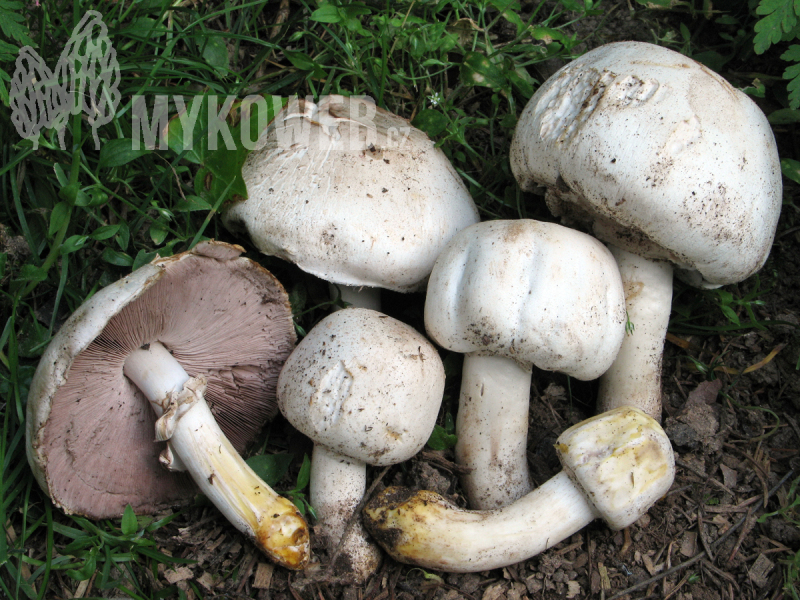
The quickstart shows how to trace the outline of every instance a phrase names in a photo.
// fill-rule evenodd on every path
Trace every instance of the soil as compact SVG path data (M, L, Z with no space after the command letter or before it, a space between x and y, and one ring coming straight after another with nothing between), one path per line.
M663 359L663 424L674 446L678 473L669 493L626 532L613 532L599 520L539 556L506 568L466 575L428 572L386 558L376 573L363 585L343 585L338 580L347 573L327 573L325 550L316 547L316 563L308 573L294 573L272 566L208 504L186 509L154 535L160 551L196 562L146 574L154 590L176 585L190 598L253 598L275 600L531 600L563 598L673 598L677 600L744 600L782 597L784 563L800 549L800 530L782 515L759 522L758 517L786 505L790 482L800 474L800 372L797 365L800 354L800 226L796 226L795 188L786 187L787 200L772 254L760 277L729 289L739 297L764 289L750 309L765 328L705 334L684 317L703 314L703 324L731 325L714 303L713 296L676 285L672 328ZM539 485L561 470L552 445L562 430L594 414L595 384L570 381L561 376L535 370L532 385L528 452L533 479ZM383 475L375 491L392 484L434 490L463 506L452 451L426 450L405 464L382 470L370 468L370 479ZM288 451L300 456L311 451L310 443L279 417L270 427L268 451ZM422 296L387 295L384 311L421 329ZM102 596L105 592L54 573L48 597ZM615 39L650 39L622 2L616 11ZM460 357L443 353L448 370L448 388L441 415L456 412ZM783 156L793 155L793 128L776 131ZM296 464L281 489L291 489L297 472ZM749 320L746 306L733 306L743 322Z

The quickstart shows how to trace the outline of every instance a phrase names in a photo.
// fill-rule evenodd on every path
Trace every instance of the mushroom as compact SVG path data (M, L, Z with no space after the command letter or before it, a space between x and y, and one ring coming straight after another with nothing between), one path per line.
M419 451L430 437L436 421L444 387L444 368L436 350L424 337L409 326L376 311L360 308L349 308L331 314L316 325L301 342L286 361L278 381L278 403L281 411L291 424L314 441L310 482L310 500L320 518L315 530L326 542L329 552L333 555L366 488L366 465L387 466L407 460ZM368 540L359 518L353 530L342 543L336 564L338 573L347 573L353 581L362 582L379 566L380 549Z
M781 171L775 141L768 121L752 100L706 67L678 53L646 43L620 42L597 48L562 68L540 87L522 113L511 146L511 168L523 190L545 185L547 205L564 223L584 226L611 246L624 280L628 315L634 328L624 341L618 359L601 381L600 411L622 405L636 405L658 420L661 414L661 360L671 304L673 272L692 286L711 288L743 280L764 265L774 237L782 199Z
M564 470L532 492L503 508L494 510L470 511L459 508L437 494L428 491L412 492L402 488L390 487L371 499L363 510L365 526L392 557L399 561L450 572L476 572L507 566L534 556L560 542L601 516L614 531L625 528L642 516L671 487L675 469L673 452L666 434L656 421L636 408L622 407L586 420L570 428L559 437L555 446Z
M243 248L217 242L204 242L187 253L156 260L93 295L68 319L45 351L31 384L27 407L27 455L38 483L60 509L97 519L120 516L129 503L137 513L151 513L169 506L188 503L198 487L241 532L275 561L292 569L302 568L310 557L308 528L293 503L278 496L247 465L238 454L276 411L275 390L279 369L293 348L295 337L287 295L278 281L257 263L239 256ZM192 478L177 472L186 469Z
M293 100L278 114L259 139L258 146L248 157L242 171L249 198L224 207L223 224L233 232L247 234L259 251L296 263L301 269L338 286L346 303L380 310L379 287L404 293L421 290L442 247L459 230L479 220L477 210L463 182L444 154L422 131L412 127L407 120L376 107L368 98L331 95L319 102Z
M461 478L471 508L489 509L503 506L528 493L531 489L526 450L532 364L545 370L562 372L582 380L596 379L613 362L624 335L624 300L622 284L612 256L602 244L590 236L556 224L525 220L481 222L456 234L436 261L428 286L425 308L425 329L436 342L449 350L465 353L456 429L456 461L472 471Z

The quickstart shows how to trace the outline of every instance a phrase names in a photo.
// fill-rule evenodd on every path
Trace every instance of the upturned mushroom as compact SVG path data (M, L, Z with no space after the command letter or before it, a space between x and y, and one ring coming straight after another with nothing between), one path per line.
M465 353L456 426L456 461L472 471L460 478L471 507L485 509L501 507L528 493L531 488L526 449L532 365L545 370L562 372L582 380L596 379L614 360L624 335L624 294L618 270L609 251L593 237L559 225L528 220L483 222L472 226L455 235L437 260L429 281L425 306L425 330L440 345L452 351Z
M93 295L65 322L44 353L31 384L27 407L27 454L36 479L55 504L68 513L97 518L119 517L129 503L137 513L150 513L169 506L187 503L199 488L235 526L276 562L293 570L304 567L310 555L308 527L292 502L279 496L249 468L239 454L276 410L275 389L279 369L293 348L295 337L287 295L278 281L257 263L239 256L242 247L207 241L189 252L157 260Z
M350 308L332 314L318 323L301 342L287 360L278 381L278 401L281 411L295 427L314 441L310 485L310 499L319 517L315 532L324 539L331 555L341 543L336 564L338 573L344 574L354 581L363 581L379 566L380 549L366 538L359 516L351 533L343 540L346 526L366 490L366 465L385 466L408 460L422 448L431 435L438 413L444 387L444 369L436 349L412 327L370 309Z
M338 286L345 301L353 305L380 310L380 288L401 292L422 290L436 258L445 243L458 231L479 220L477 210L463 182L446 157L422 131L412 127L408 121L375 106L368 98L335 96L325 96L319 104L303 100L290 102L268 126L242 169L249 198L223 207L223 224L233 232L246 234L261 252L291 261L307 272Z
M704 66L672 50L640 42L622 42L599 47L562 68L540 87L521 115L511 146L511 168L523 190L545 185L547 205L564 223L583 226L611 246L625 284L628 316L635 329L624 341L617 360L601 380L600 411L622 405L636 405L658 420L661 414L661 360L671 304L673 271L690 285L709 288L741 281L760 269L769 254L780 210L782 195L781 171L775 142L768 120L751 99Z
M570 428L557 439L556 448L564 470L543 485L508 506L497 510L469 511L457 507L439 495L428 491L412 492L402 488L388 488L370 500L363 510L366 528L397 561L450 572L477 572L510 565L534 556L564 540L597 518L603 518L611 528L617 530L631 525L668 491L674 478L674 458L669 439L656 421L634 407L623 407L591 418Z

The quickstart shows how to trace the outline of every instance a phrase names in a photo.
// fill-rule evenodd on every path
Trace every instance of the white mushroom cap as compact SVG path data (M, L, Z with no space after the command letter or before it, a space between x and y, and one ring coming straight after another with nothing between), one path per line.
M536 184L548 187L548 205L554 214L589 226L598 238L646 258L667 259L676 265L680 275L695 285L716 286L743 280L763 266L771 246L781 205L782 183L777 149L768 121L752 100L706 67L674 51L641 42L620 42L599 47L562 68L539 88L520 117L511 148L511 167L522 189L532 189Z
M308 101L290 103L267 128L258 142L264 147L251 152L242 170L250 198L224 207L223 224L235 232L245 232L262 252L294 262L302 269L332 283L354 286L378 287L403 292L421 290L442 247L459 230L478 221L478 213L466 188L446 157L424 133L410 126L409 122L357 97L328 96L318 106Z
M622 285L615 262L607 248L590 236L556 224L525 220L486 222L474 225L456 235L438 258L428 286L425 309L426 330L437 343L452 351L504 356L530 368L531 363L542 369L562 372L583 380L594 379L604 372L614 359L624 336L625 309Z
M278 404L282 413L296 428L316 442L340 454L377 466L394 464L409 459L423 447L434 427L444 388L444 369L436 349L413 328L378 312L366 309L351 308L331 314L316 325L291 354L280 374L278 385Z
M191 376L204 375L208 381L206 397L221 428L239 452L275 413L275 388L280 367L293 348L295 338L288 298L280 283L258 264L239 256L242 248L216 242L204 242L190 252L155 261L97 292L69 318L45 350L31 384L27 406L27 451L30 464L42 489L66 512L97 518L119 517L129 503L137 513L149 513L165 507L189 502L197 489L187 474L166 471L158 461L165 444L154 442L156 416L142 392L123 374L123 364L131 351L160 340Z
M363 582L380 564L380 549L368 539L360 520L345 538L345 528L366 490L366 464L382 466L401 462L416 454L430 437L440 407L445 379L443 365L435 348L420 334L409 326L376 311L363 308L348 308L329 315L312 329L287 360L278 381L278 401L281 411L292 424L315 442L311 469L310 498L319 518L315 531L325 541L331 555L338 549L337 571L355 582Z
M607 248L593 237L556 224L525 220L483 222L472 226L455 235L437 260L428 285L425 312L426 330L439 344L452 351L465 353L456 427L456 461L471 471L460 478L472 508L490 509L506 505L529 492L531 487L527 463L527 433L531 372L531 366L563 372L582 380L595 379L611 365L623 340L625 315L623 289L616 263Z

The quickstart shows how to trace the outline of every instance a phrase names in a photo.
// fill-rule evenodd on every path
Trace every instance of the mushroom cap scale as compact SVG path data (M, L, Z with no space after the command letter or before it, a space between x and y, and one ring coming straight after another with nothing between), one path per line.
M74 313L54 338L42 357L29 392L27 443L28 457L38 482L58 506L67 512L98 518L119 516L129 502L139 514L189 501L196 488L187 475L165 471L157 460L165 445L153 443L155 415L143 395L122 373L127 352L157 340L165 344L190 375L203 374L209 379L207 397L219 424L239 452L275 411L274 392L279 368L291 351L295 339L288 300L282 287L267 271L252 261L237 257L242 248L208 241L187 253L157 260L98 292Z
M583 380L594 379L606 370L614 359L624 336L624 298L621 280L613 258L607 248L590 236L559 225L524 219L511 221L491 221L474 225L455 235L437 260L429 282L425 308L426 329L435 341L451 351L502 356L512 359L527 369L533 364L542 369L563 372Z
M446 157L423 132L412 127L408 121L355 97L329 96L317 106L310 102L292 102L272 121L259 140L262 147L251 152L242 170L248 190L248 199L224 206L223 223L232 231L246 233L260 251L293 262L304 270L334 284L377 287L403 292L421 290L441 248L458 230L478 221L478 212L463 182Z
M281 411L293 426L319 444L336 453L376 466L390 465L409 459L425 445L435 424L444 388L444 369L436 349L412 327L370 309L348 308L332 314L320 321L298 345L282 369L278 384L278 403Z
M511 168L523 190L545 185L551 211L566 221L584 224L600 239L646 257L669 260L691 284L711 287L739 281L760 269L768 255L780 211L782 191L781 172L774 138L768 121L752 100L706 67L674 51L641 42L621 42L602 46L569 63L540 87L521 115L511 147Z

